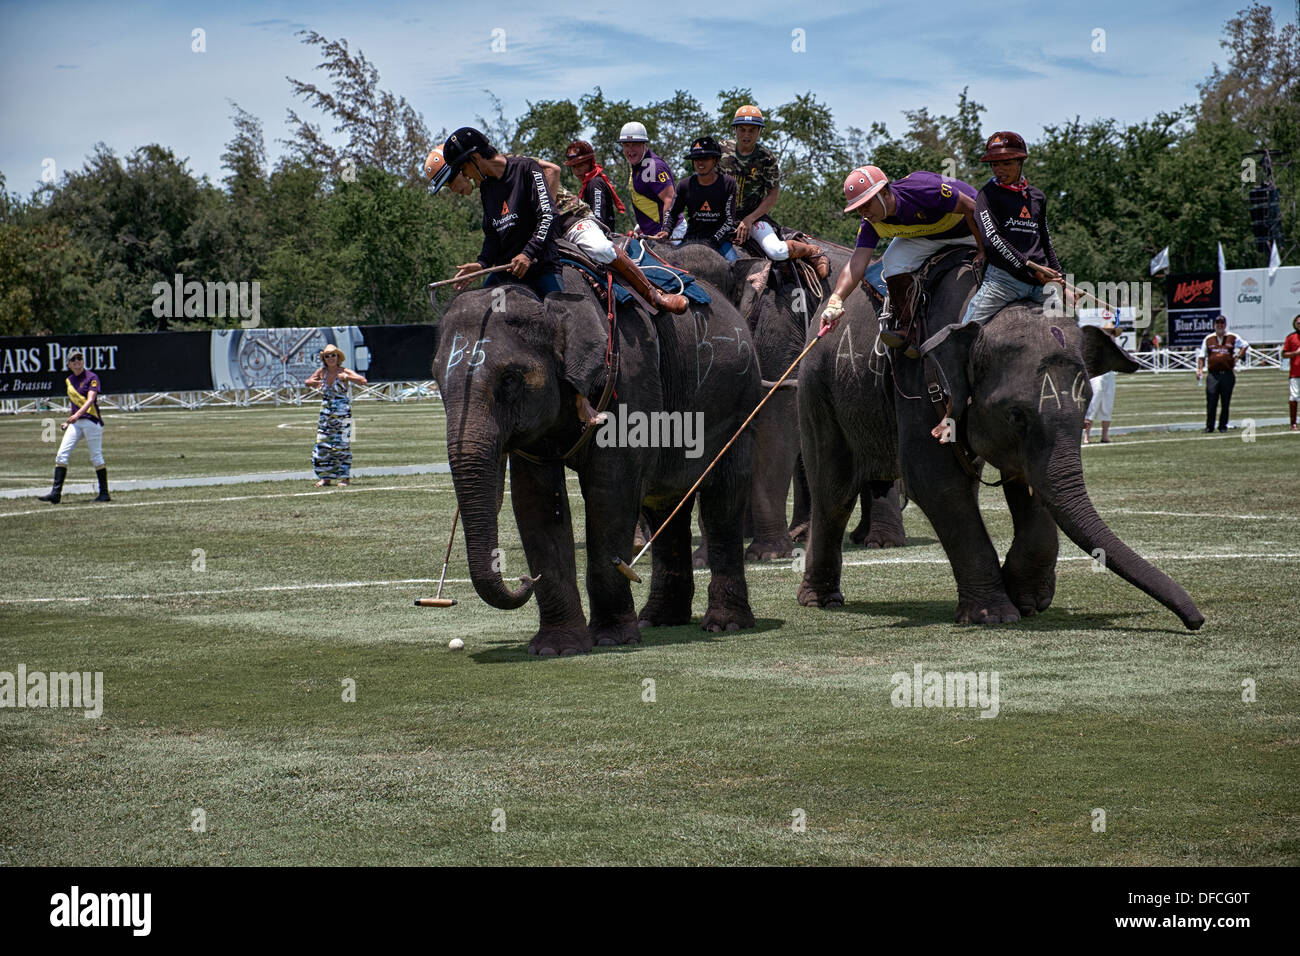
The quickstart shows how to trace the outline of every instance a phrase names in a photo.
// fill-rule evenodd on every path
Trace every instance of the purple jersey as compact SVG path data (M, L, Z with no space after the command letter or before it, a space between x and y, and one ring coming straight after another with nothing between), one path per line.
M66 382L69 399L74 411L85 405L89 392L93 389L98 394L102 393L102 388L97 374L88 369L84 369L80 375L68 375ZM82 417L102 425L102 420L98 413L97 399L86 411Z
M643 233L653 234L662 230L666 210L658 195L665 189L675 184L671 171L666 163L648 149L642 162L630 170L628 184L632 199L637 226Z
M966 195L973 205L978 191L966 182L924 171L917 171L890 183L889 188L894 192L897 202L895 213L876 223L862 220L855 247L874 249L881 238L906 237L922 237L933 240L963 237L972 235L963 213L957 209L958 194Z

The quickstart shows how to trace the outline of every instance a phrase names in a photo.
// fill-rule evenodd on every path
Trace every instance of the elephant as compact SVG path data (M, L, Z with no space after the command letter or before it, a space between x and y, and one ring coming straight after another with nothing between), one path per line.
M692 304L692 315L648 314L638 305L619 306L612 334L604 306L575 269L564 268L565 291L541 299L515 283L462 293L451 301L440 323L433 370L447 414L447 452L464 530L471 578L477 594L493 608L514 609L537 596L541 625L529 642L529 653L546 656L585 653L593 647L638 643L641 627L688 624L694 590L690 545L690 507L683 507L652 545L653 570L648 600L637 615L629 582L612 561L628 561L639 512L658 528L758 402L760 381L748 328L722 293L705 285L711 305ZM709 474L696 493L709 537L710 584L703 628L714 632L754 626L744 574L742 523L752 469L753 436L745 432ZM505 584L498 562L498 514L503 499L507 459L513 508L530 572L514 590ZM577 585L574 538L565 478L566 466L576 472L586 511L587 590L591 617L585 621ZM579 390L596 406L605 390L607 345L617 356L615 383L607 414L627 428L605 443L597 425L584 426L574 407ZM675 415L681 437L696 423L695 447L651 447L657 421L667 428ZM627 415L654 414L648 432ZM595 432L579 445L585 427Z
M809 325L808 316L831 290L828 280L819 280L817 290L770 282L757 294L750 280L764 268L765 260L746 257L730 263L707 242L686 242L679 246L661 246L658 251L665 261L701 277L725 291L743 315L749 316L761 373L766 382L778 380L802 350ZM798 369L783 388L770 398L754 424L756 435L754 480L751 494L752 542L746 552L746 560L769 560L791 556L797 532L807 521L802 492L797 396ZM850 538L871 548L903 546L904 539L899 492L895 489L884 499L863 498L863 519ZM828 240L814 240L827 255L833 277L853 251ZM787 522L786 506L792 482L795 486L795 518ZM703 545L696 555L696 566L703 566ZM858 297L873 314L873 305L863 297Z
M1189 630L1199 629L1205 619L1185 590L1123 543L1096 512L1084 483L1080 449L1083 417L1091 397L1089 378L1109 370L1133 372L1138 364L1099 330L1049 316L1028 300L1011 303L985 323L956 324L978 284L972 267L965 263L937 271L928 285L930 328L945 326L922 344L920 360L888 356L878 344L878 322L862 310L850 310L804 363L799 393L800 427L812 501L808 553L797 599L805 606L841 606L841 538L857 495L868 488L880 495L901 472L908 494L931 521L950 563L958 589L957 623L1013 622L1048 609L1055 595L1059 529L1088 554L1104 556L1104 566L1169 608ZM1003 492L1013 519L1014 539L1001 566L978 509L980 463L968 463L930 432L941 419L929 397L926 362L950 395L946 420L963 446L1001 472Z

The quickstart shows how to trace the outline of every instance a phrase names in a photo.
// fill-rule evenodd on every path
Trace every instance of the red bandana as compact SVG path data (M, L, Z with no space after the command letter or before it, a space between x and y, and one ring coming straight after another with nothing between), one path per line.
M1017 183L1009 184L1003 184L994 177L993 182L1005 189L1018 192L1024 194L1028 188L1028 184L1026 179L1023 175Z
M587 174L583 176L580 193L585 191L587 186L594 177L600 176L607 184L614 199L618 212L622 213L626 211L625 207L607 176L605 176L602 165L593 163L592 169Z

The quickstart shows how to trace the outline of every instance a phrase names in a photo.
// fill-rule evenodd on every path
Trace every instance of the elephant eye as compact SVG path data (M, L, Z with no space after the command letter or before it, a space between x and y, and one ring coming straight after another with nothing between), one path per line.
M1018 429L1023 429L1028 423L1029 417L1021 407L1017 406L1013 406L1006 411L1006 418L1012 427Z
M525 381L523 371L516 367L509 367L503 371L497 384L495 391L497 400L505 403L516 401L522 396L525 386Z

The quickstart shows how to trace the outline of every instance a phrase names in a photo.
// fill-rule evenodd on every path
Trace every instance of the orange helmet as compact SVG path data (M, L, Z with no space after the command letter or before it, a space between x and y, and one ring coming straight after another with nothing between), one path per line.
M571 167L589 160L594 162L594 150L590 142L576 139L567 146L564 165Z
M889 183L889 179L878 167L867 165L856 168L850 173L844 183L844 194L848 204L843 210L847 213L856 210L876 195Z
M733 127L740 125L755 125L761 127L765 127L765 122L762 114L758 107L751 105L743 105L736 112L733 118Z
M432 180L446 164L443 147L438 145L430 151L424 163L424 171L428 180Z

